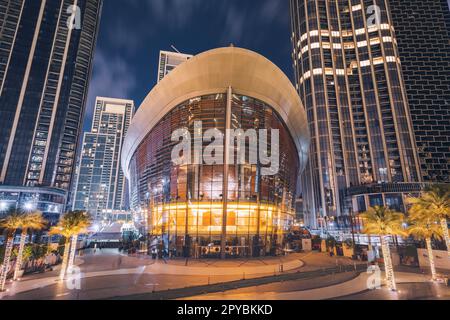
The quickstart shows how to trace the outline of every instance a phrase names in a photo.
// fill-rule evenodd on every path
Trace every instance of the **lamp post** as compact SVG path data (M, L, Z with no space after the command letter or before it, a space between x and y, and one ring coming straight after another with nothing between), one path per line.
M353 245L355 246L355 236L354 225L354 221L353 208L350 208L350 213L351 225L351 229Z

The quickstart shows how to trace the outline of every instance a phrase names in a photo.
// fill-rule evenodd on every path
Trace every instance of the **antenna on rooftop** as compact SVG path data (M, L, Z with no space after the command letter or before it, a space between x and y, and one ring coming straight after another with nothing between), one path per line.
M171 45L171 48L177 52L178 53L182 53L173 45Z

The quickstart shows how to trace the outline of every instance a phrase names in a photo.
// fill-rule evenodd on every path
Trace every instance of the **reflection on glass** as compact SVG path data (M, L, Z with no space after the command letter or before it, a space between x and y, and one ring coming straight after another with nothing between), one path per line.
M171 133L186 126L194 137L194 121L202 121L203 131L215 128L225 133L225 114L227 95L221 94L194 98L180 104L165 116L151 131L138 148L132 159L130 167L131 177L131 197L142 214L147 214L148 227L150 235L157 239L164 249L180 255L203 256L219 253L217 248L221 239L224 209L227 210L227 246L228 254L238 256L276 254L276 249L282 247L286 233L293 221L294 213L294 202L299 166L298 154L294 142L280 116L267 104L247 96L233 95L232 102L232 129L278 129L280 133L280 170L276 176L261 176L261 165L244 164L240 165L228 165L228 195L226 209L224 205L224 165L189 165L175 166L171 160L171 153L175 143L171 142ZM250 149L246 140L246 150ZM210 142L204 142L205 148Z

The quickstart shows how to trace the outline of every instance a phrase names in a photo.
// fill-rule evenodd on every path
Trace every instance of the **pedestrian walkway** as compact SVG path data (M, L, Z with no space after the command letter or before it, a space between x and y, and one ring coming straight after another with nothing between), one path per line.
M349 298L368 291L367 286L368 276L365 272L367 264L359 264L347 259L337 257L333 258L321 253L296 254L284 257L226 260L187 260L183 259L163 261L150 259L144 256L131 256L121 255L116 251L102 250L93 254L89 251L75 261L80 268L81 287L77 291L70 288L67 284L78 277L69 277L68 281L58 282L59 266L51 273L27 276L21 281L8 284L9 292L3 294L4 299L81 299L136 298L149 299L163 297L174 299L195 295L189 299L207 300L224 299L251 300L256 297L260 299L305 300ZM396 272L398 283L424 283L429 280L429 276L404 272ZM379 290L382 297L388 299L395 299L387 289ZM293 282L303 280L309 284L303 286L294 284ZM290 286L283 285L290 281ZM325 277L330 276L332 281Z
M258 300L326 300L349 296L369 290L367 282L370 275L363 273L352 280L331 286L302 291L284 292L262 292L258 293ZM201 295L199 296L184 298L181 300L252 300L255 296L255 292L250 292L240 293L241 289L233 290L218 294ZM405 273L396 273L397 281L398 284L405 283L422 283L430 281L429 276L419 274ZM387 295L392 295L391 299L395 299L396 292L387 292ZM254 287L256 292L258 287Z
M120 260L120 264L116 264L117 267L123 266L123 268L96 271L84 272L86 261L90 260L90 266L95 265L95 261L92 261L92 256L86 256L77 259L76 264L81 270L80 279L111 276L130 275L173 275L196 276L212 276L216 277L225 276L247 277L249 278L278 273L298 270L304 266L304 262L300 260L300 255L295 254L281 258L257 259L241 259L229 261L218 261L208 260L200 262L192 260L192 264L188 261L174 260L165 261L161 260L154 261L147 259L139 259L131 257L106 255L105 256L99 255L95 256L95 260L102 261L110 268L115 264L111 265L107 258ZM25 278L21 281L15 282L8 285L8 291L4 293L0 294L0 298L7 296L12 296L22 292L38 289L57 284L65 285L59 281L57 268L51 277L44 277L40 276L29 279ZM130 265L138 265L137 267L127 268ZM103 267L99 262L99 268Z

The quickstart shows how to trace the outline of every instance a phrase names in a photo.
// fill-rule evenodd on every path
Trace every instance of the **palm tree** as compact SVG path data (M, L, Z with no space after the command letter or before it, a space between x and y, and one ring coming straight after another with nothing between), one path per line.
M425 240L426 244L433 282L437 280L437 276L433 252L432 243L432 239L435 238L441 240L443 237L443 230L432 216L428 214L430 212L425 209L420 205L414 205L410 210L410 218L409 216L410 225L407 232L417 240Z
M5 290L6 279L9 271L11 258L14 242L14 238L16 231L22 227L24 221L25 215L21 212L15 209L8 212L6 217L0 220L0 227L6 231L7 238L4 257L0 275L0 292Z
M66 271L69 254L70 243L70 239L72 235L72 231L68 228L63 225L61 220L57 226L52 227L50 230L50 235L60 235L65 239L63 259L60 273L59 277L61 281L64 280L65 272Z
M404 215L387 208L385 207L377 206L372 208L371 208L360 216L364 219L364 228L363 233L370 235L376 235L380 236L385 267L386 279L389 289L396 292L396 284L392 261L388 237L396 235L407 235L403 227Z
M65 238L65 242L63 260L61 269L60 274L60 281L64 280L66 269L70 271L73 266L75 255L78 237L79 234L87 233L87 229L91 223L89 215L83 211L72 211L65 214L61 219L57 226L52 228L50 232L52 234L57 234L61 235Z
M445 239L448 255L450 258L450 239L448 225L447 221L450 216L450 187L446 185L435 185L427 190L418 198L409 198L406 202L414 206L420 206L422 210L426 210L428 215L434 219L440 222L442 230L443 238Z
M21 235L19 248L15 266L15 268L13 280L17 280L22 266L23 257L23 253L25 245L26 238L29 230L40 230L44 228L46 224L46 220L43 217L41 212L34 212L30 213L24 214L21 227L22 232Z

